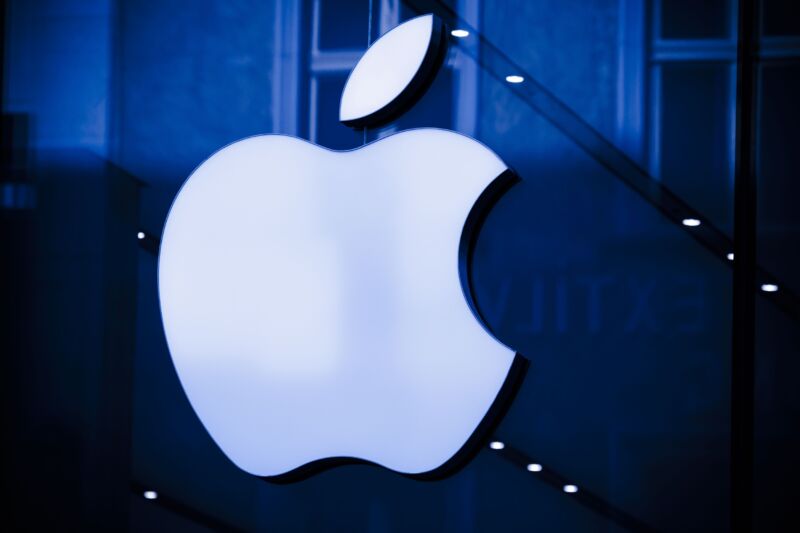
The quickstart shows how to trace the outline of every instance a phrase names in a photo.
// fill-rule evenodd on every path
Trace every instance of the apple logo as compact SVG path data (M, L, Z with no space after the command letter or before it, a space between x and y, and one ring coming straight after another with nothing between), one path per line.
M478 141L451 131L425 128L399 132L352 151L333 151L287 135L261 135L240 140L217 151L192 173L176 196L165 223L158 265L160 306L169 351L187 397L211 437L231 461L246 472L275 481L293 480L336 464L353 461L373 463L413 477L437 477L453 471L478 450L511 401L528 362L490 334L471 295L468 267L475 238L488 209L517 179L498 156ZM342 94L340 120L360 128L389 120L417 99L444 56L444 24L431 14L402 23L375 42L355 67Z

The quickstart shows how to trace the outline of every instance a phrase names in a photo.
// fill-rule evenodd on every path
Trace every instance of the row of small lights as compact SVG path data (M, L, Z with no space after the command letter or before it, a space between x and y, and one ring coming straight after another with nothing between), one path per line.
M450 32L453 37L460 38L465 38L469 36L470 32L464 29L455 29ZM508 83L517 84L524 82L524 77L517 75L509 75L504 78Z
M159 497L157 491L153 490L145 490L142 494L145 499L150 500L155 500ZM543 470L542 464L537 463L529 463L526 467L527 471L535 473ZM561 489L566 493L577 493L579 489L575 484L565 484ZM493 450L501 450L505 448L505 444L501 441L492 441L488 446Z
M683 225L689 227L697 227L701 225L701 220L694 218L685 218L681 221ZM760 287L763 292L776 292L780 289L776 284L768 283L763 283ZM729 252L726 256L727 260L732 261L734 260L734 252Z
M541 472L543 469L542 465L538 463L529 463L526 467L527 471L535 473L537 472ZM564 484L562 490L566 493L577 493L579 490L577 486L573 484ZM489 445L490 449L498 451L505 448L505 444L501 441L492 441Z

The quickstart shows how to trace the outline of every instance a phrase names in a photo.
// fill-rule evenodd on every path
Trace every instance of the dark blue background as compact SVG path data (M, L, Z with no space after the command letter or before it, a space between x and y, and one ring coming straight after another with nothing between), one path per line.
M222 524L247 530L312 531L618 531L622 527L486 449L466 469L441 482L418 482L369 466L344 466L293 485L272 485L238 471L214 445L187 403L166 349L157 302L155 244L174 194L195 166L220 147L245 136L271 132L293 133L337 149L358 147L364 138L336 122L340 93L349 68L367 44L368 0L113 1L8 1L5 23L3 111L13 134L13 150L4 156L3 208L4 234L4 415L13 435L3 468L5 488L14 494L7 517L15 525L116 529L196 531ZM526 380L495 436L658 531L729 530L731 269L590 156L464 51L483 57L474 39L454 48L429 93L396 127L439 126L471 134L495 150L524 179L495 206L479 238L473 270L477 300L500 337L532 362ZM735 59L735 2L662 0L454 0L448 3L469 23L598 131L727 234L731 235ZM765 0L758 125L759 263L780 278L782 289L800 291L800 217L797 210L800 130L800 20L788 1ZM798 324L762 298L757 317L756 522L759 530L800 529L792 504L797 500L800 330ZM415 13L391 0L373 1L373 36ZM141 498L143 488L156 489L163 497L153 502ZM135 233L141 229L153 237L138 247Z

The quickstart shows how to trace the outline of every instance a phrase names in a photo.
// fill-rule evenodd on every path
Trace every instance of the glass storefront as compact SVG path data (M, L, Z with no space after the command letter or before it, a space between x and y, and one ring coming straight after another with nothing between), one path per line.
M14 529L63 524L65 529L331 531L792 531L800 528L792 506L796 496L800 362L800 216L795 208L800 140L800 15L791 0L757 0L754 145L737 145L739 10L736 0L258 0L228 1L20 0L5 3L3 63L3 233L6 419L13 432L4 467L7 488L17 495L7 517ZM181 184L206 157L237 139L265 133L290 134L336 150L354 149L404 129L442 127L474 137L496 152L521 178L492 209L477 239L471 271L475 300L495 335L531 363L511 408L490 436L505 448L484 447L467 466L445 479L421 482L369 464L340 466L293 484L273 484L240 471L214 444L187 400L167 350L158 302L157 253L166 214ZM369 43L404 20L429 11L468 36L451 36L443 68L421 100L395 123L366 131L349 129L337 120L342 86ZM753 386L752 527L733 521L732 477L740 466L731 453L731 418L748 415L732 406L732 335L742 322L733 300L736 158L744 148L753 152L757 188L755 341Z

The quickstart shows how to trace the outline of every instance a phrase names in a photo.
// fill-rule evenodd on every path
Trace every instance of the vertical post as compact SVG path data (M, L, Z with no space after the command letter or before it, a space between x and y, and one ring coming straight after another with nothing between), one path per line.
M731 489L731 530L735 532L753 532L754 427L755 313L756 269L756 176L755 172L757 63L759 16L758 0L738 0L738 33L735 158L734 181L734 246L731 393L731 455L730 459Z

